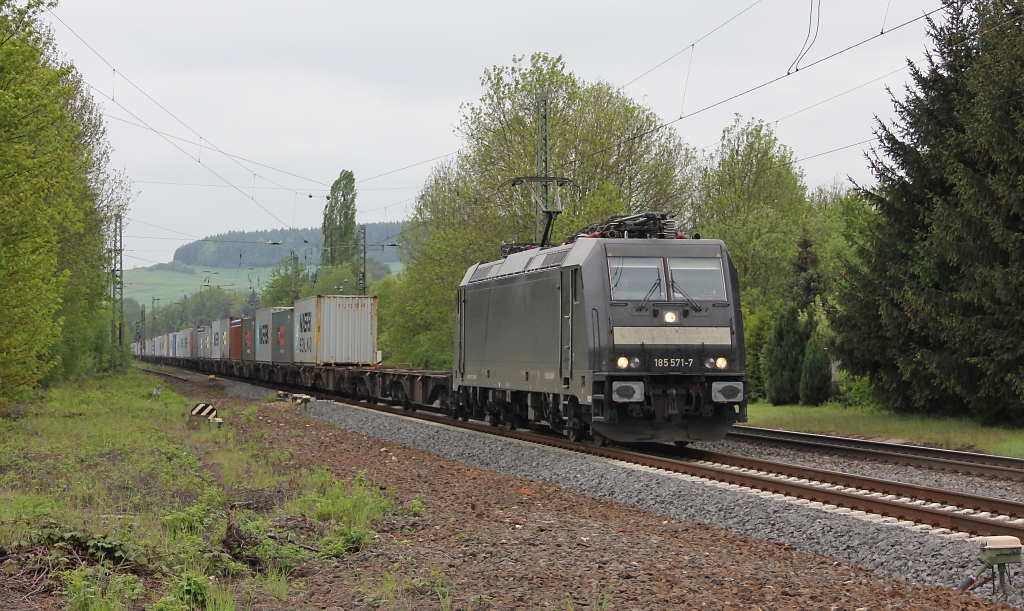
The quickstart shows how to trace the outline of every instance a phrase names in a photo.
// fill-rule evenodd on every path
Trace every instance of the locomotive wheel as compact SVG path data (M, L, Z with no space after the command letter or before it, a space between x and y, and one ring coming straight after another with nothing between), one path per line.
M578 443L582 438L582 428L581 423L578 417L574 416L568 420L565 430L567 437L571 442Z
M490 426L495 426L495 427L499 425L499 420L498 415L493 412L488 412L485 417L485 422Z
M595 446L600 447L604 447L608 445L608 439L604 436L598 433L592 433L593 442Z

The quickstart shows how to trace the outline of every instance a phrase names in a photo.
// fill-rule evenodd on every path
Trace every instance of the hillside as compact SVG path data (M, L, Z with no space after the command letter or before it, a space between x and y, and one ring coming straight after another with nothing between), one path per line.
M316 265L323 242L321 229L317 227L294 230L282 229L258 231L232 231L215 235L183 245L174 252L174 261L204 269L213 267L238 269L272 267L294 250L306 265ZM366 224L368 245L397 242L403 222ZM387 263L398 262L398 248L371 249L371 254L376 258Z

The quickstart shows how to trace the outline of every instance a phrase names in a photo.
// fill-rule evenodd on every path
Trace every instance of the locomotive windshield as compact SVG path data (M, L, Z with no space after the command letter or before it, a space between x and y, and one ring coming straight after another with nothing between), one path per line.
M663 277L664 271L662 258L631 257L609 257L609 265L610 283L613 300L643 300L647 298L657 300L664 300L666 283Z
M613 300L665 300L667 288L672 286L671 299L683 301L690 300L725 300L727 296L722 259L718 258L670 258L666 259L651 257L608 257L611 293ZM669 276L665 281L666 262Z
M668 261L673 289L673 299L684 299L688 296L697 300L726 300L726 291L722 261L718 258L669 258Z

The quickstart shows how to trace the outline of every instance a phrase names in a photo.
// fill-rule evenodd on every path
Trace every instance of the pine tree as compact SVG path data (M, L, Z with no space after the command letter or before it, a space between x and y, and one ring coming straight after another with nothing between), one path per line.
M820 405L829 399L831 392L831 369L829 360L822 341L815 333L807 343L803 361L799 387L800 404L815 406Z
M772 334L762 354L761 369L764 380L767 399L774 405L798 403L800 395L800 381L807 341L805 325L801 322L797 305L789 305L780 311L774 325Z
M1024 148L1018 135L1024 132L1024 5L1019 1L947 0L948 18L944 24L929 24L934 46L922 67L911 65L913 84L896 107L898 118L893 128L878 122L879 152L871 157L878 186L866 193L877 213L869 228L869 238L859 249L862 264L851 266L840 287L833 327L840 337L837 348L847 370L869 376L880 400L898 410L975 416L985 422L1024 423L1024 211Z
M815 298L823 294L825 290L825 280L819 269L818 255L814 248L814 242L809 238L806 228L797 242L798 251L792 265L795 276L793 288L793 292L797 307L801 310L805 310L815 302Z

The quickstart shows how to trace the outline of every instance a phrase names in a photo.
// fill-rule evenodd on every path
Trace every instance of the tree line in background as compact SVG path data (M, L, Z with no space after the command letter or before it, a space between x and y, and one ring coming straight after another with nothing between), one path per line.
M193 242L177 247L172 260L191 266L225 268L272 267L279 264L284 257L293 250L311 266L319 265L319 258L324 242L322 227L314 228L265 230L261 231L231 231L209 236L203 240ZM367 243L371 245L397 241L404 222L398 221L369 223L357 227L366 227ZM392 250L375 250L374 257L383 262L398 262L398 254Z
M111 310L109 306L110 242L115 216L125 214L131 196L129 180L109 167L110 149L100 111L74 67L60 58L50 31L39 19L44 3L0 0L0 313L0 406L20 399L36 385L94 371L110 362Z

